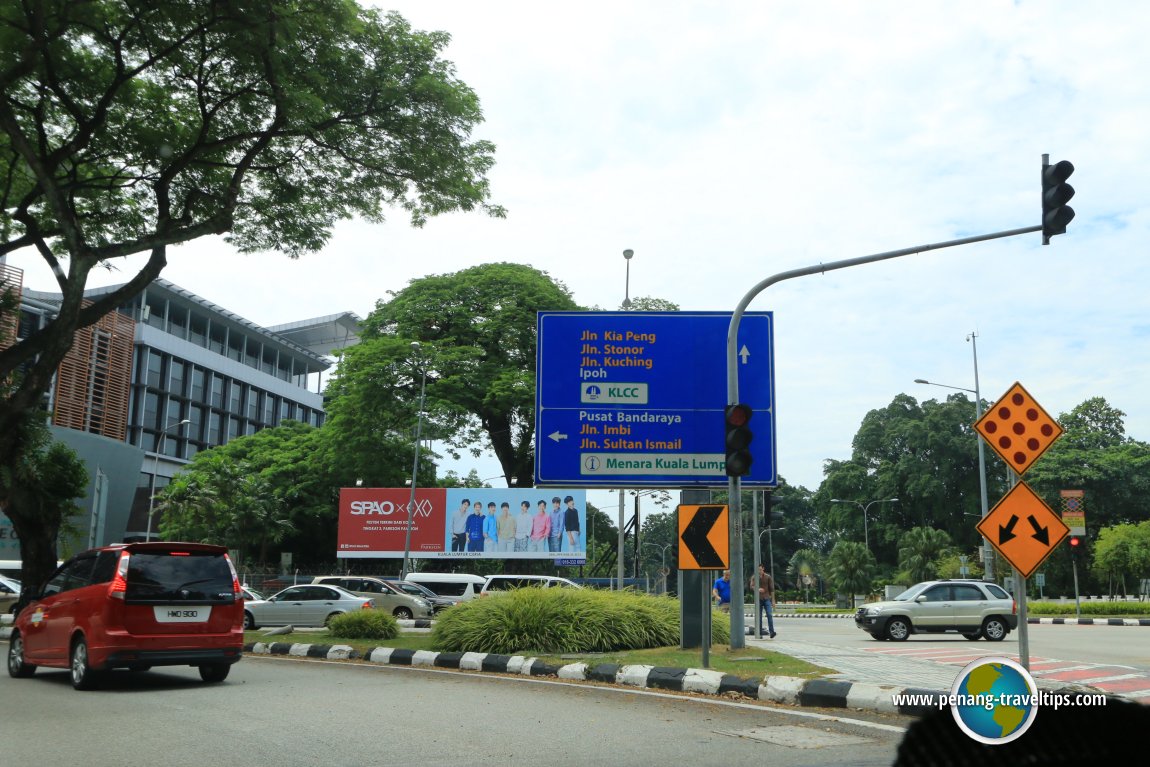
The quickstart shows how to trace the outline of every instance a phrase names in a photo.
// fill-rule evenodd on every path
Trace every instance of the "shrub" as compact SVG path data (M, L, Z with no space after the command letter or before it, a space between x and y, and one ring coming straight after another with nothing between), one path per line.
M607 591L561 588L525 588L463 603L441 614L432 630L433 646L440 651L462 651L508 654L530 651L550 654L600 652L677 645L679 641L679 602L669 597L648 595L629 591ZM729 627L723 614L716 612L712 623L712 642L729 642Z
M1112 601L1091 601L1081 600L1080 607L1082 616L1121 616L1125 615L1150 617L1150 602ZM1073 615L1075 611L1075 605L1073 601L1062 603L1039 601L1028 602L1027 608L1029 615Z
M329 633L332 638L355 639L377 639L382 640L393 639L399 635L399 627L397 621L389 614L383 611L375 610L358 610L335 616L329 623Z

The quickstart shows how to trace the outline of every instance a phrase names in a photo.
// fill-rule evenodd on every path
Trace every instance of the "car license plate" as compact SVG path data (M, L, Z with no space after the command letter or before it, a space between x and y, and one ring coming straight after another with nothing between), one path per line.
M154 606L154 613L157 623L200 623L208 621L211 611L211 606L182 607Z

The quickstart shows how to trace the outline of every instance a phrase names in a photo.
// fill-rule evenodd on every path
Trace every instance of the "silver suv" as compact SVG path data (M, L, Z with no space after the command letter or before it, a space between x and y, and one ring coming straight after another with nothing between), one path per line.
M938 633L956 630L969 640L975 641L982 637L989 641L1002 641L1018 624L1017 606L1011 595L995 583L974 580L936 580L916 584L889 601L866 604L855 615L856 626L869 633L876 640L904 641L913 633Z
M338 586L359 596L371 599L375 608L389 612L398 619L408 619L415 618L424 619L433 617L433 609L431 603L422 597L406 594L397 587L380 578L363 576L321 576L313 579L313 583Z

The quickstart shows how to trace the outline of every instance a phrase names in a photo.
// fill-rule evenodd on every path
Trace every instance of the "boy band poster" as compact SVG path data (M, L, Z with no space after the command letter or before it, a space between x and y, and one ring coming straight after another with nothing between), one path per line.
M577 489L497 488L417 488L411 512L410 556L414 558L454 557L458 558L583 560L586 555L586 490ZM337 553L338 558L403 557L407 537L411 491L405 488L352 488L340 489Z

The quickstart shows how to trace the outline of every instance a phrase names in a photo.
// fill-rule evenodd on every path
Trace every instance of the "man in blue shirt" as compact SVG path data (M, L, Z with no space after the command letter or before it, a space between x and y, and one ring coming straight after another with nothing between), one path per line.
M730 612L730 607L731 591L730 570L724 570L721 578L715 581L712 592L713 598L717 600L719 607L722 612Z
M497 551L498 537L498 523L496 515L496 504L490 501L487 505L487 514L484 518L483 525L483 551L487 553L493 553Z
M467 552L483 552L484 520L483 509L481 501L475 500L473 507L473 512L466 518L467 548Z
M552 504L552 508L549 514L550 522L550 531L548 541L548 551L553 552L560 552L562 547L562 539L564 528L564 511L561 507L561 499L557 496L551 499Z

